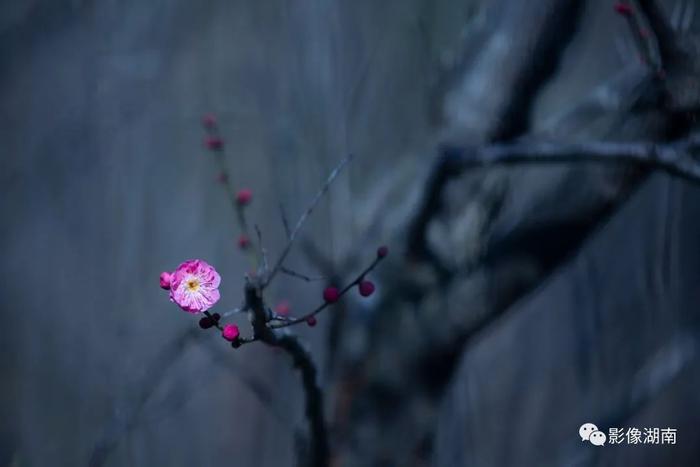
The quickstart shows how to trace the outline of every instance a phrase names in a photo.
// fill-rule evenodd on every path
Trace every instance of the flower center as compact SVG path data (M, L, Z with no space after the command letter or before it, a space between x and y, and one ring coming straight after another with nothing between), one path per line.
M197 292L200 286L200 281L195 278L190 278L192 279L187 280L186 285L188 291L191 292Z

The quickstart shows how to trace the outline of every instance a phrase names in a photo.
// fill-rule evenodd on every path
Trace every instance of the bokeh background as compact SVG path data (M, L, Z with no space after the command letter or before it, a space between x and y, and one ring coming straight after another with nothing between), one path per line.
M0 396L0 466L295 466L299 434L305 429L303 395L287 356L258 344L234 351L170 303L157 283L158 274L192 257L207 259L223 276L220 312L239 305L248 262L236 247L237 226L211 156L203 146L202 114L218 115L233 185L254 190L248 218L259 226L272 257L285 244L279 205L295 220L339 161L351 152L356 157L315 212L289 262L296 270L338 281L352 277L384 242L391 250L390 261L377 272L378 293L368 301L352 295L340 308L321 316L318 327L297 329L319 365L333 443L333 466L696 466L699 462L700 189L694 183L625 166L583 164L518 166L469 171L450 180L425 230L432 257L416 250L411 236L436 159L436 145L447 133L475 145L525 134L565 141L665 139L675 131L658 114L631 112L647 72L625 21L607 0L356 0L210 0L194 2L181 0L7 0L0 2L0 255ZM586 421L602 427L676 427L679 437L675 446L592 446L579 440L578 427ZM288 300L297 313L317 304L323 285L278 277L269 300ZM697 46L695 1L658 1L679 32ZM523 84L521 71L528 68L544 85Z

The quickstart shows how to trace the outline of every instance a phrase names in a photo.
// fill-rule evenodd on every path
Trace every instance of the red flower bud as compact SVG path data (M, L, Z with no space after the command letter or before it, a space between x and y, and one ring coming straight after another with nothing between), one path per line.
M236 203L240 206L244 206L250 203L252 199L252 192L251 190L246 188L247 189L242 189L237 192L236 197Z
M160 287L165 290L169 290L171 287L172 274L168 272L162 272L160 275Z
M290 311L290 307L289 302L285 300L278 303L275 308L275 312L280 315L288 315Z
M221 150L223 147L224 143L222 139L218 137L212 136L207 136L204 141L205 146L207 149L216 151L217 150Z
M306 321L308 326L313 327L317 324L317 321L315 317L313 316L311 316L306 319Z
M325 301L329 303L333 303L337 302L340 297L340 295L339 290L335 287L330 286L326 288L323 293L323 297Z
M245 234L241 234L238 239L238 245L240 249L245 250L250 247L250 240Z
M614 8L617 13L623 16L630 16L634 13L633 10L632 6L625 2L620 1L614 4Z
M360 294L364 297L368 297L374 293L375 289L375 285L370 281L367 280L363 280L359 282L358 287Z
M239 329L236 325L228 324L223 327L222 333L222 337L228 341L232 342L238 338L240 334Z
M380 246L377 250L377 257L379 258L383 258L387 256L389 251L387 246Z
M214 322L208 317L204 317L199 320L199 324L200 328L204 329L208 329L214 326Z

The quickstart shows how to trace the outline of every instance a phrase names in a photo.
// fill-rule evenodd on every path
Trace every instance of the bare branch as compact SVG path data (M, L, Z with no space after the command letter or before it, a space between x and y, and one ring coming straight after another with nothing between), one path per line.
M268 270L268 261L267 252L265 248L263 247L262 234L261 230L257 224L254 225L257 237L258 243L259 256L259 260L262 266L262 275L266 274Z
M288 241L291 235L291 229L289 223L283 204L280 201L279 206L279 208L282 221L284 227L285 233L287 239Z
M315 467L326 467L329 461L330 453L323 411L324 400L322 391L317 382L317 371L312 359L307 350L302 346L297 337L287 334L278 335L275 345L283 349L292 357L294 365L301 374L305 397L306 415L309 422L311 446L309 465Z
M273 329L286 327L305 322L310 318L318 314L333 303L326 301L310 312L300 317L291 319L286 322L278 324L271 324L269 327ZM355 279L339 291L339 298L346 294L350 289L361 282L365 276L375 268L379 262L381 262L384 257L377 256L372 263L361 272Z
M449 160L453 170L458 171L473 167L487 167L497 165L505 165L529 163L547 164L552 163L576 163L585 162L608 163L632 163L655 169L663 170L669 173L694 182L700 182L700 164L698 160L700 156L700 133L686 139L666 144L646 142L620 143L614 142L561 143L539 142L518 142L511 144L493 145L476 148L469 148L444 145L441 151L444 157Z
M315 467L324 467L328 465L330 455L325 420L323 412L323 394L316 381L317 377L316 367L311 357L307 351L301 344L296 336L283 332L275 331L268 326L267 311L262 296L262 290L258 283L248 282L245 289L246 304L253 312L253 319L254 339L259 340L271 346L282 348L292 357L295 366L301 373L306 405L306 415L309 426L310 457L309 465Z
M269 284L280 269L289 253L294 242L304 223L323 197L336 177L341 173L343 169L351 160L353 156L352 154L342 160L340 164L332 171L325 182L308 207L298 220L294 228L289 236L288 241L275 265L262 285L263 290Z
M292 277L297 277L295 278L301 279L307 282L309 282L325 280L326 278L322 276L307 276L282 266L279 271Z

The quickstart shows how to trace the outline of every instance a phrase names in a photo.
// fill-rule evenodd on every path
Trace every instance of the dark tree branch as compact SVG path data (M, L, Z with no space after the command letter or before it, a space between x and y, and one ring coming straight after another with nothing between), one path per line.
M248 282L245 288L246 304L252 313L252 323L254 331L254 338L274 347L278 347L286 351L292 358L295 366L301 373L306 405L306 415L309 426L310 457L309 465L313 467L327 467L330 455L326 425L323 410L323 394L316 381L317 373L315 365L309 354L296 337L290 334L274 330L268 327L268 313L262 297L262 289L259 283Z
M309 353L301 344L298 338L292 335L280 333L274 345L283 349L292 357L294 365L300 372L305 396L305 414L309 423L311 446L311 457L308 465L315 467L326 467L329 461L330 453L327 436L327 432L323 410L324 400L323 393L317 383L317 374L316 367Z
M700 133L686 139L670 143L634 142L605 142L567 143L533 142L522 141L511 144L493 145L475 148L445 145L441 149L444 159L449 160L452 167L452 171L456 173L469 168L532 163L544 164L593 162L606 164L627 163L637 164L648 168L661 170L696 183L700 182Z

